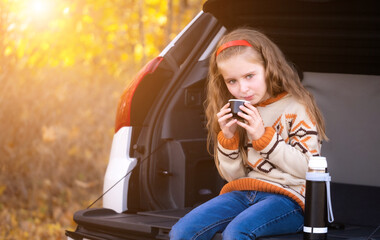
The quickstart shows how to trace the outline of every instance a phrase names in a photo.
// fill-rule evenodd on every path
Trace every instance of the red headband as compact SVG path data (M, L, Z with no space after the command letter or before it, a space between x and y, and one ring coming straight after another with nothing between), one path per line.
M219 47L216 53L216 56L218 56L220 52L221 52L226 49L233 46L247 46L252 47L252 46L248 41L244 40L236 40L232 41L225 43Z

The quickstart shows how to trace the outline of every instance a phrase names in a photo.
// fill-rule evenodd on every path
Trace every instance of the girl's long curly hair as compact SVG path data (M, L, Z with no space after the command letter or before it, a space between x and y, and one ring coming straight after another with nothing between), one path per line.
M280 49L267 37L263 34L253 29L247 28L239 28L227 34L221 38L210 58L207 88L207 98L205 102L208 134L208 147L209 153L213 145L214 151L214 157L216 165L219 169L219 163L216 152L217 148L217 135L221 130L216 115L225 104L233 97L228 90L221 74L218 68L218 62L244 52L251 49L253 60L262 64L265 69L265 76L268 94L272 97L276 97L280 93L286 91L304 105L309 112L310 116L317 126L317 130L321 140L328 140L325 131L325 125L323 117L315 102L314 98L302 84L298 74L293 65L288 62ZM225 43L233 40L247 40L253 47L243 46L236 46L230 47L224 50L216 57L216 50ZM240 139L239 149L245 162L247 157L246 150L244 149L247 139L244 129L238 128Z

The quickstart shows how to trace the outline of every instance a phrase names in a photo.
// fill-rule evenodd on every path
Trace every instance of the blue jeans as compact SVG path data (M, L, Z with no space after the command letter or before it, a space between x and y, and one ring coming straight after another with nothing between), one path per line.
M261 236L275 235L293 233L301 231L303 226L303 212L301 207L293 200L285 196L277 194L255 191L232 191L218 196L201 205L194 209L178 221L173 227L170 233L170 239L175 240L201 240L199 239L210 240L218 232L223 232L223 239L232 240L254 239Z

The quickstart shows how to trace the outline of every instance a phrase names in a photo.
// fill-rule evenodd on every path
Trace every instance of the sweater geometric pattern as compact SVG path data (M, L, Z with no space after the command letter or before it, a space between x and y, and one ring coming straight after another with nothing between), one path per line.
M284 92L276 97L263 102L256 106L263 120L265 131L264 135L260 139L253 141L249 140L247 144L247 159L243 159L242 155L239 151L239 135L235 134L234 138L226 139L221 131L218 135L218 156L220 173L228 182L221 191L221 194L232 191L240 190L254 190L281 194L290 197L304 209L305 179L306 173L310 157L320 155L321 141L319 140L315 122L310 118L310 114L305 107L289 94Z

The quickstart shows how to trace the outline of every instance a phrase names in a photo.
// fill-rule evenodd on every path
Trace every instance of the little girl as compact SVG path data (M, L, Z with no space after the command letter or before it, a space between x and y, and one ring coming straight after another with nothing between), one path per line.
M220 195L197 207L181 219L174 225L170 234L171 239L211 239L218 232L222 232L223 239L255 239L261 236L295 233L302 229L305 191L305 177L310 157L320 155L321 140L326 140L323 118L312 96L302 85L296 70L286 60L279 48L264 35L257 31L245 28L232 31L221 39L211 57L210 62L206 108L209 146L214 145L215 162L221 176L228 182L222 189ZM238 114L243 121L233 118L228 100L234 98L249 101L239 108L243 111Z

